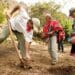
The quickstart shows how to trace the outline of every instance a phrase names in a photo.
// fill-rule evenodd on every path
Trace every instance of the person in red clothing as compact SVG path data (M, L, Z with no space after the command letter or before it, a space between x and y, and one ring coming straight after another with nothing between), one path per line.
M64 29L60 30L59 29L57 37L58 48L59 52L61 49L63 53L64 52L63 41L64 39L65 41L65 32L62 30Z
M71 44L71 50L70 54L75 57L75 8L71 8L69 11L69 16L72 17L73 21L72 27L71 38L70 37L69 41Z
M57 33L61 26L60 25L58 21L52 19L51 15L50 14L46 14L46 22L43 27L43 30L42 37L47 38L49 38L48 43L48 49L52 59L52 63L53 65L56 64L57 60L58 62L58 57L57 48L58 50L57 45Z
M48 14L46 15L46 21L43 27L43 34L42 34L42 37L47 38L48 36L51 36L54 32L57 33L59 30L62 30L62 28L58 21L52 19L52 18L50 14ZM50 31L50 32L49 31ZM50 34L50 35L49 35Z

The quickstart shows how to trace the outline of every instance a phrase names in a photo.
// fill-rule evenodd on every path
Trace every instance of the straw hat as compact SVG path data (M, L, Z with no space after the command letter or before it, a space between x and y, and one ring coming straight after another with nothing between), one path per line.
M40 24L40 20L37 18L32 18L33 23L34 31L39 32Z
M40 20L37 18L32 18L32 19L34 26L39 27L40 25Z

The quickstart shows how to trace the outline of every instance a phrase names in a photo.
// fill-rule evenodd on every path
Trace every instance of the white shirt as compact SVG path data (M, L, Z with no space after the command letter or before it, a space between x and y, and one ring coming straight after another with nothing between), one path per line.
M31 32L26 32L25 35L24 33L25 41L30 42L32 42L33 34L33 30L29 31Z
M10 19L11 26L13 30L15 30L24 34L25 40L25 41L30 42L32 41L33 34L33 30L32 30L29 32L28 33L26 29L27 27L27 22L30 18L28 14L25 9L21 8L19 14L13 18Z

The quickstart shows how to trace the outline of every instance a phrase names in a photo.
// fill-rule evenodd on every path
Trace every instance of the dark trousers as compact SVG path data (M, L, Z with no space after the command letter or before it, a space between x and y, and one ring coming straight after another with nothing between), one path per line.
M75 54L75 44L72 44L71 53L71 54Z
M64 51L63 44L63 40L60 40L58 43L58 48L59 52L61 49L63 53Z

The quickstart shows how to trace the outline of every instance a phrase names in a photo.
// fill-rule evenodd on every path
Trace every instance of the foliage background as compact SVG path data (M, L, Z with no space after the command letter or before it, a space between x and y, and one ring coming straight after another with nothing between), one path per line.
M62 26L63 26L66 36L66 40L67 40L67 38L69 37L72 29L72 21L64 14L58 10L60 10L61 5L59 5L51 1L49 3L37 3L35 5L32 5L28 7L28 10L30 10L30 15L31 17L36 17L36 18L39 18L41 22L40 29L42 29L42 27L44 25L44 22L45 22L45 17L44 17L45 15L44 14L46 12L50 13L54 19L58 20ZM0 24L2 24L5 23L6 18L5 17L4 11L8 6L10 6L13 0L11 0L11 1L10 0L0 0ZM15 3L15 4L17 4ZM10 1L10 2L9 1ZM24 3L23 3L24 4ZM39 35L38 35L39 36Z

